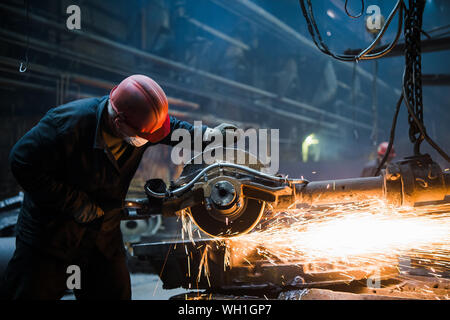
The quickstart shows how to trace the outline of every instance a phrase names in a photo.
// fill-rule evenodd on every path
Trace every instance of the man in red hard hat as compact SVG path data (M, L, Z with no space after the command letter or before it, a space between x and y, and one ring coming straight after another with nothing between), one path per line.
M130 280L120 226L123 204L130 182L146 149L158 143L174 145L179 141L171 141L171 133L178 128L189 130L193 138L194 127L190 124L168 116L168 101L162 88L152 79L143 75L134 75L125 79L111 91L109 96L78 100L49 110L39 123L19 140L10 153L11 170L24 191L24 199L16 227L16 250L7 268L0 289L0 299L60 299L68 289L73 289L77 299L131 299ZM235 129L233 125L223 124L213 129L203 126L202 131L211 130L224 135L226 129Z
M381 162L387 151L388 146L388 142L384 142L380 143L377 149L377 158L368 162L363 169L361 176L362 177L370 177L374 176ZM396 156L395 151L393 145L389 154L386 162L381 169L385 169L387 164L392 161L392 159Z

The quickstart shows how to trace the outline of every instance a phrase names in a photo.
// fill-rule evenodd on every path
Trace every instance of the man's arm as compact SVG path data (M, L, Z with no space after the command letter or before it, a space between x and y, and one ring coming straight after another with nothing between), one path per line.
M24 190L28 193L35 204L44 210L54 211L58 211L65 215L71 215L79 222L84 223L88 222L104 214L103 210L95 203L91 201L86 193L54 179L55 171L59 167L57 161L63 161L58 158L61 157L62 139L54 123L51 113L47 113L45 117L34 127L19 140L13 148L9 156L10 166L13 174Z
M180 129L184 129L188 131L191 137L193 143L195 127L191 124L185 121L179 120L174 117L170 116L170 134L161 141L158 143L169 145L173 147L179 143L180 142L176 140L174 141L171 140L172 134L175 130ZM201 139L208 127L206 125L202 125L201 131L202 135Z
M236 133L237 127L231 124L223 123L218 126L214 128L210 128L205 125L202 125L201 129L202 149L204 149L211 141L211 137L215 135L222 135L225 142L226 134L226 130L235 131L235 138L236 142L239 138L239 135ZM187 122L179 120L171 116L170 119L171 130L169 135L160 142L158 143L174 146L178 144L179 140L171 141L172 134L175 130L180 129L184 129L188 131L192 140L192 148L194 148L194 139L196 138L194 134L195 128L193 125ZM206 132L206 137L204 136ZM205 138L205 141L202 139Z

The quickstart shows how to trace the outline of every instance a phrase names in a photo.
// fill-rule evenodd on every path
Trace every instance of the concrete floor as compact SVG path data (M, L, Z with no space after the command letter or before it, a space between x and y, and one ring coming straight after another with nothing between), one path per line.
M181 288L174 289L168 290L162 288L162 283L160 280L158 275L148 274L131 274L132 292L132 300L168 300L170 297L188 292L188 290Z
M132 298L134 300L168 300L170 297L188 292L189 291L181 288L168 290L162 289L162 284L159 279L158 275L150 274L131 274ZM64 297L63 300L74 300L75 298L73 294L69 294ZM190 289L189 292L193 292Z

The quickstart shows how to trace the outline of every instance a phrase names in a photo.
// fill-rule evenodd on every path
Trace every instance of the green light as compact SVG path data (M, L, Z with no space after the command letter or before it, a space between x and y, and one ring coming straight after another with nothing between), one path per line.
M302 158L303 162L308 162L309 147L313 145L317 145L319 144L319 140L316 138L314 134L311 134L305 138L302 144ZM318 161L318 157L316 157L317 159L314 160Z

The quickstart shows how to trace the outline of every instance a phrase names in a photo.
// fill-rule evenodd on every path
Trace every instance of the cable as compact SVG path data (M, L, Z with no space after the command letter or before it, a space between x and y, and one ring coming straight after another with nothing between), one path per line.
M378 139L378 110L377 106L378 102L377 95L377 90L378 68L378 62L376 59L373 63L373 71L372 92L372 107L373 125L371 135L370 137L374 146L376 146Z
M394 113L393 121L391 126L390 135L388 146L386 151L374 175L374 176L378 176L379 175L382 168L385 164L388 158L392 148L395 137L395 133L398 116L402 101L403 101L403 92L402 92L396 106L395 115Z
M357 62L353 62L352 79L351 97L352 109L352 129L355 140L358 140L359 136L358 132L355 126L356 118L356 74Z
M403 22L403 9L404 5L403 0L398 0L394 8L391 12L386 22L374 40L367 48L363 50L357 55L341 55L335 54L329 50L328 46L324 42L317 26L312 8L311 0L307 0L308 6L308 11L303 0L299 0L303 15L307 23L308 29L313 41L318 49L322 52L338 60L345 61L354 61L374 59L379 58L389 53L396 44L397 43L401 33ZM399 10L399 21L397 33L394 39L387 48L379 52L369 54L376 46L379 42L396 14Z
M403 25L403 11L404 7L402 1L398 1L396 6L393 10L389 16L387 21L385 25L382 29L378 34L376 38L370 46L364 50L360 52L357 57L357 61L362 59L365 60L381 58L388 53L394 48L398 41L400 37ZM395 36L394 40L390 43L388 47L381 51L373 54L368 54L376 45L384 34L385 31L395 15L395 11L399 10L399 19L396 36Z
M277 182L293 184L307 184L309 181L305 179L290 179L283 177L279 177L270 175L250 168L245 166L232 163L220 163L215 163L208 166L202 170L191 180L186 184L174 190L167 190L164 192L156 192L151 189L147 184L144 187L146 194L154 198L163 198L175 196L179 196L188 190L208 172L216 168L220 169L226 168L230 168L246 172L253 175L264 179L271 180Z
M348 3L348 0L346 0L345 3L345 4L344 8L347 15L352 18L358 18L362 16L364 12L365 6L364 0L361 0L362 7L360 12L359 15L355 16L351 15L348 11L347 7Z
M374 59L379 58L389 53L396 44L400 36L403 25L403 10L407 10L403 0L398 0L394 8L391 12L385 24L378 34L374 41L365 49L361 51L358 55L341 55L335 54L329 50L328 46L324 42L317 26L312 8L311 0L307 0L308 10L305 5L305 0L299 0L301 9L307 23L308 29L313 41L318 49L322 52L340 61L354 61ZM424 139L445 159L450 163L450 158L427 134L424 126L419 120L411 107L407 98L405 81L406 73L406 67L403 74L402 87L402 94L396 106L396 111L391 129L391 136L387 151L380 165L377 169L377 175L386 161L394 141L395 130L398 114L402 101L404 100L409 114L414 123L421 134L421 138L417 139L415 147L415 153L419 155L419 150L420 142ZM399 20L397 33L394 39L384 50L369 54L376 46L383 36L393 18L399 11ZM345 10L348 15L354 18L356 18L349 14L347 8L348 0L345 0ZM422 29L420 33L424 33Z

